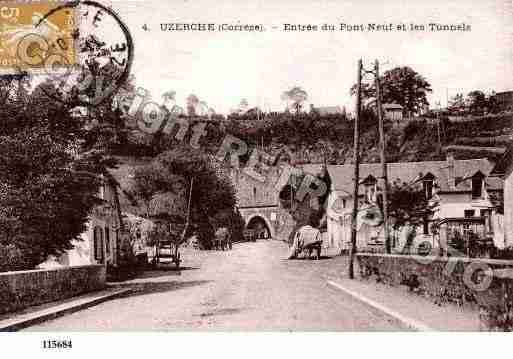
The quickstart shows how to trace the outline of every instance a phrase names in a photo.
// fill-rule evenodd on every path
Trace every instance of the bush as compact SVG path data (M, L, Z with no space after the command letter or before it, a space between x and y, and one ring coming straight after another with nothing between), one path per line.
M214 238L215 233L210 223L206 222L202 222L197 224L199 245L201 249L211 249L213 243L212 239Z
M0 272L12 271L27 270L34 269L26 259L28 257L18 248L12 245L0 245Z

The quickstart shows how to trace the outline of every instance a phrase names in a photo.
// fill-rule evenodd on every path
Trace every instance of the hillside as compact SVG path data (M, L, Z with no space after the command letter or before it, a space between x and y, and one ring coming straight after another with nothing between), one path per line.
M317 116L284 114L280 116L269 116L259 120L255 118L243 119L232 118L208 122L205 136L200 139L202 150L211 153L216 153L226 134L230 134L245 141L249 147L255 147L274 156L285 147L290 151L299 163L320 163L326 161L330 164L351 163L353 154L353 122L339 115L321 117ZM451 122L445 117L440 122L440 127L434 119L417 119L400 123L385 123L385 130L387 141L387 160L391 162L437 160L445 158L445 153L450 150L460 159L487 157L493 159L500 155L512 140L513 114L482 117L466 121ZM138 134L129 138L128 143L121 144L114 149L115 154L127 156L151 156L180 144L174 137L176 129L169 135L149 138ZM362 117L360 146L361 150L361 162L379 162L377 119L370 113L365 113ZM192 126L203 119L191 120L188 136L183 141L189 141Z
M398 124L386 123L385 130L387 141L387 160L391 162L433 160L444 159L446 151L453 151L458 159L487 157L494 158L503 153L504 148L512 142L513 115L483 117L465 122L451 122L446 118L441 120L440 129L435 121L428 119L422 119ZM300 162L323 162L325 157L329 164L342 164L351 162L353 155L353 123L344 118L336 117L319 118L279 119L274 122L264 121L250 121L236 127L226 127L228 132L269 153L273 154L280 150L283 146L287 146ZM360 145L362 162L379 162L377 120L368 114L363 118ZM440 145L437 143L440 132Z

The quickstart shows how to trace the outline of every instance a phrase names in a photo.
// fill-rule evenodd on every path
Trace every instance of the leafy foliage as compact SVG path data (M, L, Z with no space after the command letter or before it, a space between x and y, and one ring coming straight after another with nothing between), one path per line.
M101 129L97 124L115 120L116 116L107 105L86 116L73 116L73 106L48 97L50 83L40 83L30 94L27 90L30 79L26 76L1 78L3 95L0 112L0 245L24 256L23 269L30 269L42 262L50 255L58 255L71 248L71 241L85 231L90 210L102 202L96 197L101 183L100 174L109 182L107 169L116 163L104 154L113 135ZM13 263L13 269L20 269L19 265ZM97 121L89 121L94 117Z
M85 231L88 213L100 201L95 197L100 182L92 175L77 173L70 157L65 148L57 142L47 133L32 129L0 138L0 182L2 186L0 193L0 244L14 246L24 252L31 267L43 262L50 255L57 255L70 248L70 241Z
M230 180L221 172L217 170L213 163L214 159L200 151L186 145L182 145L162 153L150 164L136 170L134 178L134 185L131 191L134 197L148 204L156 195L171 192L178 178L183 179L187 186L186 194L189 194L191 179L192 181L191 206L191 227L196 227L203 246L208 248L213 232L212 226L216 225L216 221L210 219L217 218L224 224L229 220L235 231L239 231L236 227L239 220L233 213L236 201L235 190Z
M431 201L427 199L420 183L409 184L396 180L390 184L387 198L388 202L388 210L389 216L393 222L393 227L397 229L407 224L412 226L416 226L422 223L424 219L428 218L430 216L437 205L436 201Z
M300 113L304 102L308 99L308 95L306 91L302 88L298 86L294 86L289 90L283 92L282 96L282 100L287 101L288 104L287 109L292 107L296 114Z
M164 152L155 159L163 169L164 176L168 173L182 176L188 184L192 178L194 180L191 203L197 204L195 210L200 212L207 217L212 217L221 210L230 209L234 207L236 202L235 195L235 191L228 177L217 171L213 165L213 159L201 151L185 145L182 145L172 150Z
M396 103L401 105L407 113L418 113L424 106L429 104L427 100L426 94L432 91L429 82L421 75L408 66L398 67L391 70L385 71L379 80L381 85L382 99L382 103ZM375 97L376 90L374 85L364 84L362 87L362 98L371 98ZM351 89L352 94L356 94L356 84Z

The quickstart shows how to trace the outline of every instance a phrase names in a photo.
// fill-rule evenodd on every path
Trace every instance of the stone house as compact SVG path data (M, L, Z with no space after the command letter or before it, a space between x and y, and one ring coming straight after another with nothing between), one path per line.
M426 198L437 202L434 214L431 218L427 218L422 225L417 228L416 241L428 240L435 248L437 244L431 224L447 218L474 218L478 217L485 220L490 236L493 232L492 225L497 206L496 199L502 197L502 180L496 177L490 176L494 164L486 159L455 160L450 154L445 161L428 161L422 162L388 163L388 176L389 182L397 180L410 184L422 185ZM326 207L328 238L329 245L343 249L347 249L350 242L351 228L351 214L353 206L353 183L354 165L349 165L327 166L331 185ZM360 164L359 202L361 207L365 203L375 203L381 189L378 180L381 176L381 164ZM382 225L374 227L358 222L358 248L369 247L376 248L384 244L384 234ZM389 232L398 246L403 240L401 232L395 233Z
M502 241L502 246L505 248L511 248L513 245L513 149L511 148L501 157L493 171L493 174L498 176L503 179L504 183L503 210L503 216L498 218L498 224L503 226L502 236L498 240L498 242Z
M76 266L94 264L102 264L117 265L118 259L118 248L121 238L119 227L119 210L115 195L117 189L116 185L104 180L98 191L98 198L102 200L102 204L95 207L90 213L88 222L86 224L86 229L80 236L80 238L72 241L73 249L69 250L58 258L50 258L45 262L39 265L40 268L46 268L64 266Z

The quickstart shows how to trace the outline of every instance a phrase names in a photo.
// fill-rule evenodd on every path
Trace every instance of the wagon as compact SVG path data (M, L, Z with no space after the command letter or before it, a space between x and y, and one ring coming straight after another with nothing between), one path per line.
M155 256L154 261L155 264L173 262L178 269L181 262L181 258L179 250L180 245L184 242L184 237L183 233L185 229L185 225L182 225L175 223L169 225L169 229L167 229L167 233L162 235L157 239L156 246Z

